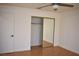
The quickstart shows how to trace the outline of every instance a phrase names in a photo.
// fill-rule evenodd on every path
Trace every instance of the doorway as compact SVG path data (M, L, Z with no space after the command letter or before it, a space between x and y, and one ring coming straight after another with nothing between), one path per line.
M32 17L31 22L31 47L35 46L39 46L44 48L49 47L53 47L54 41L54 34L55 24L54 26L55 23L53 18L37 17Z
M31 46L41 46L42 45L43 33L43 18L33 17L32 16L31 27Z

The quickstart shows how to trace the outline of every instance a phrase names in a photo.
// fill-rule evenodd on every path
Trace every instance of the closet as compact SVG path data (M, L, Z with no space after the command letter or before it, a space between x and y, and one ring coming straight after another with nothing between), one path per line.
M13 26L14 28L13 23L13 16L9 14L7 15L6 13L4 16L4 14L0 16L0 53L1 53L5 52L3 53L8 52L13 52L13 44L14 36L13 38L14 34L13 31L14 33Z
M24 15L14 14L16 15L7 13L4 13L0 14L0 53L6 53L20 51L27 50L27 43L26 45L27 41L26 36L27 38L26 33L26 21L25 23L26 19L26 16Z
M43 35L43 18L33 17L32 16L31 25L31 46L41 46L42 45Z
M49 18L39 17L32 17L31 22L31 46L35 46L48 47L52 47L54 42L54 19L53 18Z

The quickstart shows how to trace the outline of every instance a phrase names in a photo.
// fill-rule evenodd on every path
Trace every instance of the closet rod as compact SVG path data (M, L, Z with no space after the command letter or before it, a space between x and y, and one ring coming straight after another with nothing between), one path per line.
M33 24L43 24L41 23L30 23Z

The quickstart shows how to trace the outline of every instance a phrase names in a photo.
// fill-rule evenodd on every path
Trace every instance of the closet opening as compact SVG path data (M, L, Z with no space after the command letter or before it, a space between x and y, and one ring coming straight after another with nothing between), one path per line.
M31 48L34 47L43 47L41 48L53 47L54 43L54 39L55 25L55 19L54 18L40 17L33 16L31 19Z

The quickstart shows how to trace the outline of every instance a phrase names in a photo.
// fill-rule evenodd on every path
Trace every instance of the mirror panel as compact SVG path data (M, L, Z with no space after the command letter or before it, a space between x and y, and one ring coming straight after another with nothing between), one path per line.
M53 38L54 34L53 36L54 31L53 33L54 29L54 20L49 18L44 18L43 21L43 45L42 46L44 47L48 47L53 46Z

